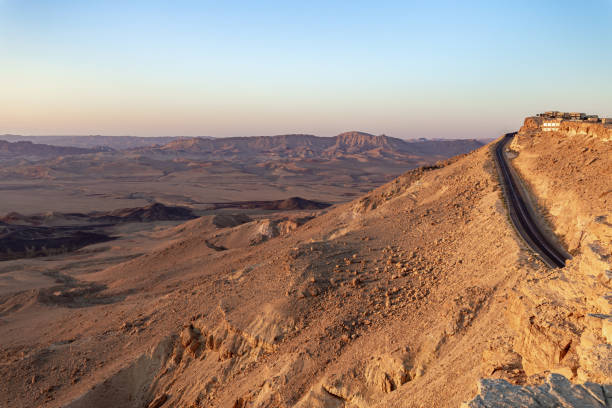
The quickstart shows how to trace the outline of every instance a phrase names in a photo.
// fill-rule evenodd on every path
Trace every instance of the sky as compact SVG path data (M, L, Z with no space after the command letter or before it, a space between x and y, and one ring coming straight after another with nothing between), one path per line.
M352 129L404 138L425 137L457 138L492 137L517 129L525 116L547 110L580 111L612 117L612 0L556 1L359 1L272 1L0 0L0 134L51 135L65 134L230 136L305 133L328 136Z

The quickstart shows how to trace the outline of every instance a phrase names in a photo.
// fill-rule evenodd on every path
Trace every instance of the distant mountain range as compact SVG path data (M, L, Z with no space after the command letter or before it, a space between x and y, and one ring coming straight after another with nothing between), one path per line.
M291 135L217 138L154 138L93 136L77 137L37 137L33 139L59 143L78 143L82 146L108 144L96 147L58 146L28 141L1 141L7 136L0 136L0 214L18 211L23 214L49 213L90 213L94 210L103 211L131 207L142 207L154 203L188 207L197 211L208 211L212 208L227 211L262 211L286 209L311 209L314 203L337 203L344 202L376 187L413 168L432 165L439 161L480 148L484 143L477 140L436 140L420 139L408 140L353 131L330 137L295 134ZM293 199L287 197L303 197L309 202Z
M405 140L384 135L377 136L363 132L351 131L332 137L320 137L312 135L298 134L271 136L235 137L207 139L200 138L178 139L161 146L147 147L135 150L143 154L150 153L165 155L195 156L205 160L261 160L286 159L326 159L362 156L370 158L395 159L423 156L432 157L448 157L468 152L484 145L484 143L474 139L438 140L417 139L413 140Z
M29 141L7 142L9 141L0 140L0 158L8 159L19 157L37 159L53 158L54 157L68 155L77 155L111 151L113 150L107 147L85 148L66 146L56 146L45 144L39 144Z
M476 140L404 140L383 135L377 136L362 132L348 132L332 137L296 134L292 135L216 138L172 138L168 143L124 148L141 143L144 138L90 137L90 144L110 142L110 146L87 147L59 146L21 141L14 142L0 141L0 188L3 198L0 202L0 212L23 211L27 213L52 211L67 212L68 207L80 212L121 207L135 207L157 202L206 209L213 203L258 202L265 202L297 197L329 203L342 202L382 184L412 168L430 165L453 156L470 152L483 146L483 142ZM33 193L24 190L26 184L29 189L37 188L37 200L32 200ZM54 139L67 143L75 139ZM27 205L27 211L22 208L23 199Z
M55 146L67 146L85 148L93 148L102 146L111 148L117 150L122 150L148 146L163 145L178 139L187 139L191 137L179 136L155 137L119 136L86 135L80 136L26 136L5 134L0 136L0 140L12 142L27 141L39 144L45 144Z
M144 154L151 153L164 154L185 154L207 160L229 160L262 157L269 158L332 158L358 154L367 154L371 157L382 157L389 154L396 155L434 156L447 157L466 152L486 144L489 140L463 139L416 139L406 140L383 135L377 136L363 132L351 131L332 137L322 137L306 134L293 134L274 136L255 136L216 138L207 136L199 137L168 136L160 137L112 136L91 135L87 136L40 136L0 135L0 141L13 142L30 142L39 146L24 144L10 146L4 143L0 149L8 154L15 152L25 156L29 151L37 156L48 157L53 155L78 154L115 150L130 150ZM84 150L54 150L53 146L86 149Z

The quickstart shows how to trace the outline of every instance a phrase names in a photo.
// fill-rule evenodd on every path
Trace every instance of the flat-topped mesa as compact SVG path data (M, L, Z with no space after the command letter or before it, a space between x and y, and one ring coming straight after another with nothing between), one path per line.
M556 132L566 136L573 136L579 134L600 138L604 140L612 140L612 118L601 118L596 115L590 115L583 113L550 111L525 118L524 124L518 132L524 134L531 132Z

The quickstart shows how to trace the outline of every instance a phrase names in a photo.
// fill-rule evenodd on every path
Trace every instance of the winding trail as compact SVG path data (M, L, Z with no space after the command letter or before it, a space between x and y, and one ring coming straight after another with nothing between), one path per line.
M516 133L508 133L496 144L495 151L495 159L497 163L504 189L504 194L507 202L511 220L517 231L527 243L540 257L550 268L561 268L565 266L565 261L569 259L563 250L559 248L547 238L533 218L532 214L535 214L535 210L529 207L528 201L524 198L512 172L511 171L504 152L506 146L512 140Z

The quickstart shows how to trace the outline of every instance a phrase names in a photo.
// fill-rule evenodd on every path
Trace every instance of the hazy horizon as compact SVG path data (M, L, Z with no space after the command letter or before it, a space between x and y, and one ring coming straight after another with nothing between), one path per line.
M0 134L42 135L231 136L300 133L331 136L352 129L402 138L489 138L518 128L524 116L552 109L612 115L611 83L612 55L608 51L612 38L612 1L590 1L588 5L567 1L495 3L489 2L410 4L387 2L375 5L365 2L289 4L279 2L216 4L212 2L76 2L67 0L28 2L0 0Z
M308 133L298 133L294 132L281 134L259 135L255 134L251 135L220 136L204 135L174 135L170 134L160 135L148 135L110 134L20 134L8 133L0 134L0 140L2 140L2 136L9 136L27 138L60 138L65 137L69 138L74 137L124 137L147 138L209 138L220 139L238 137L271 137L295 135L301 135L319 137L335 137L343 133L350 133L354 132L363 133L367 133L376 136L385 136L404 140L429 139L427 140L442 139L473 139L482 140L495 138L502 135L501 134L491 137L467 137L463 138L457 137L426 137L420 136L408 137L354 130L350 130L334 135L320 135Z

